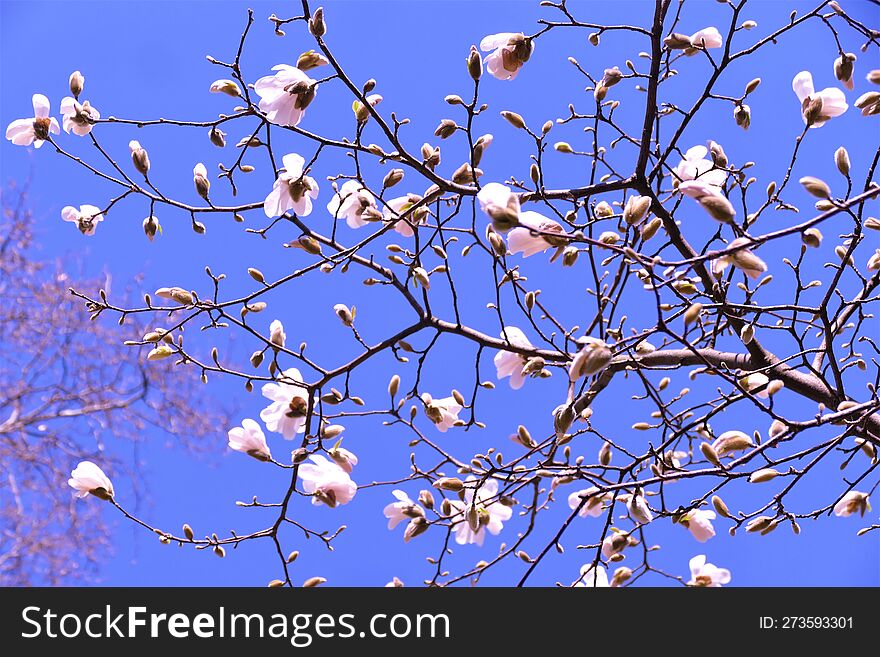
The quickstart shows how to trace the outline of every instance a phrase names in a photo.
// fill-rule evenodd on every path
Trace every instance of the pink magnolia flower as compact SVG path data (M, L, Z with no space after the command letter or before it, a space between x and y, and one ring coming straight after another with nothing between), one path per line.
M719 587L730 582L731 578L730 570L718 568L713 564L707 563L705 555L697 555L690 560L689 565L691 573L691 579L687 584L691 586L704 587Z
M510 376L510 386L514 389L519 389L523 386L526 376L523 370L526 360L521 354L509 351L499 350L494 357L498 380ZM502 335L510 344L527 349L535 348L519 328L510 326L503 329Z
M303 117L306 109L315 97L317 82L296 67L280 63L271 69L277 73L258 79L254 84L254 89L260 97L259 108L265 113L268 120L279 125L295 126L299 124Z
M95 122L100 119L100 112L87 101L81 104L77 100L72 97L66 97L62 99L60 109L62 116L62 125L65 132L69 134L72 130L77 136L84 136L90 133Z
M418 208L426 211L410 213L405 219L400 216L411 210L415 204L422 200L422 197L416 194L408 194L406 195L392 199L386 202L386 207L383 212L383 220L387 223L394 222L394 230L405 237L412 237L414 234L413 226L417 226L423 223L428 215L426 208Z
M503 528L503 523L511 518L513 509L494 499L498 491L498 483L493 479L487 480L476 489L477 478L469 477L466 481L464 500L451 499L450 504L454 510L451 516L464 517L455 524L456 543L460 545L471 544L484 545L486 530L493 535L498 535Z
M328 212L335 218L345 218L349 227L354 228L362 227L369 222L363 217L365 212L369 213L374 211L378 213L374 196L368 190L364 189L360 182L356 180L349 180L341 186L327 205Z
M767 267L766 263L748 249L742 248L737 251L722 256L712 261L712 273L719 277L723 271L731 264L742 271L749 278L756 279L760 277L762 273L767 272ZM737 238L730 243L728 248L736 247L741 245L750 243L747 238Z
M459 421L458 414L463 408L452 396L439 399L433 399L429 393L422 393L421 398L426 405L426 415L435 425L439 431L445 432Z
M697 145L687 150L684 157L672 172L675 180L682 182L693 180L698 180L703 183L717 187L721 187L727 179L727 171L717 168L712 160L707 158L708 152L707 146ZM683 191L680 185L678 190Z
M46 96L39 94L34 94L32 98L34 113L33 118L15 120L8 125L5 136L15 145L26 146L33 144L35 148L40 148L50 134L60 134L60 127L56 118L49 117L50 103Z
M336 463L319 454L312 454L309 459L314 463L304 463L299 466L298 474L303 483L303 488L306 493L313 495L312 504L317 505L324 504L332 508L346 504L355 496L357 489L356 483L352 481L347 472Z
M828 87L816 93L812 76L808 71L802 71L795 76L792 83L792 87L801 104L803 120L805 124L811 119L810 128L817 128L822 126L830 119L844 114L848 108L843 90L833 87Z
M521 33L500 33L487 36L480 41L480 49L484 52L493 51L486 58L486 68L491 75L500 80L514 80L522 66L528 61L534 48L533 42Z
M417 517L424 517L424 511L419 505L408 497L405 492L398 490L393 490L392 495L399 501L386 505L383 511L384 516L389 520L388 525L388 530L393 530L402 522L411 520Z
M269 217L279 216L291 209L299 216L308 216L312 210L312 200L317 198L319 189L315 180L311 177L304 175L305 158L295 153L290 153L282 157L284 168L276 180L272 190L266 198L263 205L265 214Z
M512 253L522 253L526 257L543 252L550 248L566 245L566 240L554 237L550 234L564 234L565 232L562 226L557 222L533 211L526 211L519 214L519 226L509 231L508 236L508 245Z
M584 564L580 570L580 576L578 580L574 585L576 587L587 587L606 588L610 586L606 568L601 565L594 569L593 564Z
M305 431L305 424L308 405L308 391L302 384L302 378L298 369L290 368L283 372L281 379L278 383L268 383L263 386L262 395L273 402L261 411L260 416L269 431L281 433L285 439L290 440L297 434Z
M690 511L681 518L680 523L689 530L697 541L702 543L715 536L715 531L711 521L716 518L715 511L695 509Z
M857 491L849 491L834 507L834 514L838 517L847 517L856 513L863 517L866 511L871 511L868 494Z
M596 487L590 487L585 489L571 493L568 498L568 505L573 510L577 508L586 497L588 501L582 506L578 514L581 518L592 517L598 517L602 515L605 510L602 504L609 498L608 494L599 495L600 489Z
M702 29L689 36L689 39L694 46L701 46L707 49L721 48L723 44L723 38L717 28L711 26ZM686 48L683 53L688 56L692 55L698 52L697 48Z
M259 424L251 419L243 419L241 427L236 427L228 431L228 445L230 449L247 454L261 461L268 461L271 457L271 453L267 443L266 438Z
M71 473L68 485L77 491L76 497L83 498L90 494L105 500L110 500L114 495L114 491L112 483L105 473L94 463L90 461L81 461Z
M61 216L64 221L75 223L82 234L89 236L94 235L97 224L104 219L99 208L88 204L83 204L78 210L73 206L65 206L61 212Z
M337 445L330 449L328 453L333 461L349 474L352 472L353 468L358 462L358 458L354 453L347 449L342 447L337 442Z

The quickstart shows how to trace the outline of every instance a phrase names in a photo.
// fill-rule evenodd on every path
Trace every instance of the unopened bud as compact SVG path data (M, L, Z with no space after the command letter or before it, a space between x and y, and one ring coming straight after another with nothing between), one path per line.
M324 19L324 11L322 7L318 7L312 15L308 23L310 32L314 36L320 38L326 34L326 25Z
M834 156L836 165L841 174L848 178L851 166L849 155L845 147L841 146L835 152Z
M72 95L76 98L82 93L84 86L84 77L79 70L72 72L69 78L69 88Z
M829 199L831 196L831 191L828 185L820 179L810 176L807 176L800 178L799 183L805 188L807 192L816 197L822 199Z
M480 79L482 74L482 59L480 54L475 46L472 45L467 59L467 68L470 75L473 80L476 81Z
M149 216L143 220L143 230L150 241L153 241L156 235L161 229L158 219L154 216Z
M525 129L525 123L523 118L520 114L510 111L505 110L500 113L503 118L516 128L521 129Z

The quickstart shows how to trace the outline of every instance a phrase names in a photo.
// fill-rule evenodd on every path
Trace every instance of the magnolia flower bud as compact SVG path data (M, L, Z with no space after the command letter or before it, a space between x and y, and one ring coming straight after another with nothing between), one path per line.
M420 491L418 499L419 503L423 505L426 509L433 509L435 504L435 500L433 495L428 489L424 489Z
M700 449L704 457L712 464L718 467L722 466L721 464L719 456L713 447L708 442L704 442L700 444Z
M150 168L150 161L146 150L142 147L138 141L134 140L129 142L129 146L133 163L137 171L146 177Z
M610 582L610 586L614 588L622 586L627 581L631 578L633 572L630 568L622 566L616 569Z
M732 516L727 506L721 498L717 495L713 495L711 499L713 506L718 514L719 515L726 518L731 518Z
M354 305L351 310L344 304L337 304L332 307L335 313L346 327L352 327L356 312Z
M408 524L404 532L404 542L407 543L412 539L425 532L428 528L429 524L425 518L421 516L413 518Z
M820 246L823 238L822 233L816 228L809 228L802 233L802 239L803 243L810 247L817 248Z
M847 53L840 56L834 61L833 69L836 78L843 83L846 88L851 91L854 87L853 75L854 73L854 63L857 58L855 54L851 53Z
M464 489L464 485L461 479L453 477L441 477L432 484L434 488L456 492L460 491Z
M753 472L749 475L748 480L751 483L763 483L771 480L782 474L773 468L763 468L765 469L760 469Z
M150 241L153 241L155 236L161 229L158 219L154 216L149 216L143 220L143 230Z
M633 226L639 224L646 216L651 206L652 200L649 196L631 196L627 201L623 213L624 220L628 225Z
M400 381L400 375L394 374L391 379L388 386L388 390L389 396L393 398L397 393L399 389Z
M441 139L445 139L452 136L456 132L457 124L452 119L443 119L435 130L434 134Z
M594 215L598 218L608 218L614 216L614 211L610 204L605 201L601 201L595 206L594 211Z
M238 85L235 81L228 79L220 79L213 82L209 89L211 93L222 93L234 97L241 97L241 91Z
M711 217L717 221L724 223L732 223L735 217L735 210L731 202L725 197L719 194L707 194L698 198L698 201Z
M594 338L586 338L583 347L577 354L573 360L570 369L570 381L576 381L584 376L589 376L597 373L605 369L610 362L613 356L612 351L604 341Z
M571 146L568 142L561 141L554 144L554 149L558 152L563 153L570 154L574 152Z
M670 49L684 49L692 47L693 45L692 41L689 36L677 33L672 33L664 39L664 45Z
M309 30L312 35L319 38L323 36L326 32L326 25L324 19L324 11L322 7L318 7L314 12L309 20Z
M202 163L198 163L193 170L193 180L197 192L201 197L207 201L210 187L210 182L207 177L207 171L205 165Z
M703 306L698 302L691 305L685 312L683 316L685 326L688 326L693 323L697 321L701 314Z
M79 70L72 72L69 78L69 88L72 95L77 99L82 92L84 87L84 77Z
M467 60L467 67L469 74L474 81L478 81L481 77L483 68L481 55L475 46L472 45Z
M520 114L510 111L505 110L500 113L503 118L516 128L521 129L525 129L525 123L523 118Z
M734 430L722 433L712 444L712 447L719 456L723 456L737 451L741 451L753 446L755 446L750 436L741 431Z
M746 525L746 531L750 533L761 532L767 529L771 524L773 519L767 516L759 516L749 521Z
M876 92L867 92L858 98L854 103L855 107L862 110L862 115L865 116L880 114L880 93Z
M851 165L849 155L845 147L841 146L835 152L834 156L836 165L841 174L848 177L849 175Z
M562 260L563 266L568 267L573 266L576 262L579 256L579 250L575 246L570 246L563 249Z
M653 515L643 495L638 491L629 497L627 504L627 508L632 519L639 524L645 524L650 523L653 519Z
M305 588L310 588L319 586L322 584L326 583L327 579L323 577L318 576L309 578L303 582L302 587Z
M750 127L750 106L743 104L734 106L734 116L736 124L746 130Z
M800 178L799 183L805 188L807 192L816 197L822 199L829 199L831 196L831 191L828 185L820 179L810 176L807 176Z
M383 187L386 189L390 188L396 185L403 180L405 174L403 169L396 168L391 170L386 175L383 180Z
M728 159L722 146L714 141L710 141L708 145L711 156L713 161L716 166L723 168L727 167L728 163Z
M761 82L761 78L755 78L748 83L745 88L745 95L748 95L755 91Z
M302 53L297 60L296 67L302 71L308 71L315 68L329 64L329 61L321 54L313 50L309 50L309 51Z

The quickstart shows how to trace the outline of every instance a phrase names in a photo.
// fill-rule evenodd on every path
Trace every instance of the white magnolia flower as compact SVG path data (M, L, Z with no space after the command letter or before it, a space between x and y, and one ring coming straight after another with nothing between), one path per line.
M424 517L424 511L419 505L408 497L405 492L398 490L393 490L392 494L399 501L386 505L383 511L384 516L389 519L388 526L388 530L393 530L402 522L411 520L417 517Z
M690 560L689 565L691 573L691 579L687 584L691 586L706 587L719 587L730 582L731 578L730 570L725 569L721 569L710 563L706 563L706 555L697 555Z
M299 216L308 216L312 210L312 200L317 198L319 190L318 184L312 177L304 175L305 159L296 153L289 153L282 158L284 168L276 180L272 190L265 199L263 207L265 214L269 217L279 216L291 209Z
M459 421L458 415L461 411L463 407L456 401L454 397L449 397L438 399L433 399L429 393L422 393L421 398L426 405L426 415L435 425L439 431L445 432L457 422Z
M242 452L262 461L268 461L271 457L271 453L264 434L259 424L251 419L243 419L241 427L236 427L228 431L228 445L232 450Z
M477 479L470 476L466 481L464 500L449 500L453 510L452 515L459 519L455 525L456 541L459 545L470 544L483 545L486 531L497 536L503 528L503 523L511 518L513 509L494 499L498 491L498 483L492 478L479 485L479 490L475 490Z
M423 198L415 194L407 194L406 196L398 197L390 200L386 202L386 207L383 212L383 220L387 223L394 222L394 230L405 237L411 237L414 235L413 226L422 224L428 215L427 211L411 213L405 218L400 217L408 211Z
M338 445L330 449L328 453L333 461L349 474L352 472L353 468L358 462L358 457L348 449L341 447Z
M69 134L72 130L77 136L84 136L90 133L95 122L100 119L100 112L87 101L81 104L77 100L72 97L66 97L62 99L60 110L62 114L62 125L65 132Z
M552 247L564 246L567 241L547 234L564 234L565 232L562 226L557 222L533 211L524 211L519 214L519 226L509 231L507 238L510 251L515 254L522 253L526 257L543 252Z
M254 89L260 97L259 107L266 115L269 121L280 125L295 126L299 124L303 117L307 107L315 97L317 82L295 66L281 64L273 67L272 71L278 71L273 75L263 77L254 82Z
M802 71L795 76L792 83L792 87L801 104L802 116L805 123L811 118L810 128L817 128L822 126L830 119L841 115L847 111L848 107L843 91L834 87L829 87L817 92L815 90L812 75L807 71Z
M498 183L488 183L477 193L477 198L483 211L492 219L493 225L497 230L506 231L518 224L520 213L520 203L517 195L513 193L509 187Z
M108 500L114 496L114 491L112 483L105 473L94 463L90 461L81 461L71 473L68 485L77 491L76 496L80 498L85 498L88 494L92 494L101 499Z
M262 391L263 396L273 401L270 405L261 411L260 416L265 423L269 431L281 433L285 439L290 440L297 434L305 431L305 424L308 405L308 390L301 385L303 381L299 369L291 368L283 372L281 379L278 383L268 383L263 386Z
M834 514L838 517L847 517L856 513L863 517L866 511L870 511L871 507L869 501L869 497L867 493L856 491L849 491L834 507Z
M723 271L731 264L738 269L742 270L744 274L750 278L755 279L759 278L763 273L767 271L767 264L747 248L742 248L732 253L726 254L712 261L712 273L719 277ZM747 238L737 238L730 243L728 248L731 248L750 243Z
M61 216L64 221L75 223L82 234L89 236L94 235L97 224L104 219L100 209L92 205L85 204L80 206L79 210L72 206L65 206L61 212Z
M496 78L502 80L513 80L524 64L530 57L534 47L532 41L528 39L521 33L500 33L484 37L480 43L480 49L484 52L493 51L485 59L487 71Z
M284 348L286 341L286 334L282 322L276 319L270 323L270 336L269 340L271 344L280 348Z
M680 523L689 530L697 541L702 543L715 536L715 531L711 521L715 519L716 515L714 511L708 510L695 509L690 511L681 518Z
M35 148L39 148L48 137L49 133L60 134L60 127L56 118L49 117L50 103L46 96L39 94L34 94L32 98L34 113L33 118L15 120L8 125L5 136L15 145L26 146L33 144Z
M603 502L610 498L608 494L599 494L600 489L596 487L589 487L589 488L577 491L570 494L568 498L568 505L573 510L579 507L586 497L588 501L582 506L578 514L581 518L592 517L598 517L602 515L605 510L603 507Z
M347 472L336 463L319 454L312 454L309 459L314 463L304 463L299 466L298 474L303 483L303 488L306 493L314 495L311 502L315 505L324 504L332 508L349 503L356 493L357 485L352 480Z
M372 212L377 212L375 199L371 192L363 188L360 182L353 180L349 180L341 186L327 205L328 212L335 218L345 218L349 228L360 228L369 222L363 216L365 211Z
M707 49L713 48L720 48L723 44L723 40L722 36L716 27L711 26L702 29L689 36L689 39L694 46L701 46ZM684 54L690 56L699 51L695 48L685 48Z
M684 158L673 170L674 179L679 182L695 180L718 187L722 186L727 178L727 172L723 169L717 168L712 160L707 158L708 150L706 146L698 145L687 150Z
M509 351L499 350L494 357L498 380L510 376L510 386L514 389L519 389L523 386L525 379L525 374L523 370L526 360L521 354ZM526 349L533 349L534 347L519 328L510 326L503 329L502 336L512 345Z
M574 586L577 587L589 587L606 588L610 586L606 568L601 565L594 569L593 564L584 564L580 570L580 577Z

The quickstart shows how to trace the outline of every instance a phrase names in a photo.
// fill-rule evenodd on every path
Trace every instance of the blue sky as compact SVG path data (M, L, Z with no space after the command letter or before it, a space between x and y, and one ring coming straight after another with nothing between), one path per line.
M107 117L207 120L232 109L233 99L207 93L210 82L227 74L204 58L232 59L250 5L257 18L242 61L245 77L251 82L313 46L307 34L289 25L287 37L274 37L268 14L284 17L298 2L18 2L0 2L1 124L30 115L32 93L46 93L55 113L75 68L87 77L84 95ZM63 205L104 204L116 190L45 148L36 150L0 145L0 180L31 180L31 199L45 256L81 258L89 275L109 271L120 286L143 271L145 292L167 284L206 290L205 265L228 275L224 295L231 297L254 289L245 269L256 265L271 280L304 262L301 252L280 248L298 234L283 226L263 240L243 230L264 225L262 211L251 213L243 226L226 217L211 216L205 236L193 234L187 214L158 207L165 235L150 244L140 230L149 206L135 199L116 207L92 238L85 238L58 217ZM404 139L412 149L429 140L440 118L456 117L442 97L471 92L463 62L469 47L491 32L535 30L536 19L549 15L534 2L327 2L328 42L354 81L377 78L383 113L414 119ZM856 539L862 520L827 518L805 524L799 538L783 528L766 537L728 536L724 522L717 523L718 536L702 547L680 528L663 521L650 535L662 547L654 560L667 571L686 576L688 558L699 553L733 572L733 585L880 585L880 532ZM148 497L130 506L153 524L175 531L186 521L199 533L258 530L273 520L267 513L235 507L235 500L274 500L286 485L287 474L226 450L226 427L218 427L208 456L191 456L163 435L145 435L142 444L117 446L121 458L140 461ZM799 70L812 70L817 88L836 85L831 68L836 51L830 35L815 22L731 69L720 89L735 96L755 76L764 81L752 99L752 128L746 133L734 125L730 104L716 103L690 125L683 146L718 140L734 162L754 161L759 190L782 175L802 124L790 80ZM480 90L490 108L476 130L497 137L483 161L484 183L513 175L527 179L529 142L497 117L501 109L517 110L533 127L566 114L569 101L589 109L583 78L565 60L572 55L594 74L632 58L649 46L638 36L606 35L596 50L581 29L541 37L532 58L514 84L487 79ZM381 510L391 499L389 488L362 490L351 505L333 511L298 500L294 517L313 527L349 526L331 553L291 530L284 535L285 549L300 549L294 581L321 574L333 584L382 585L396 575L412 586L431 574L424 558L440 549L430 533L404 546L400 531L388 533ZM208 553L164 546L140 529L114 519L113 553L107 555L100 576L109 585L260 585L280 575L270 541L250 541L221 561ZM341 363L358 351L330 309L336 302L358 305L358 325L369 343L411 320L408 310L386 292L361 286L362 271L288 288L270 299L270 309L260 320L282 319L291 344L306 341L318 362ZM106 149L127 165L129 139L139 139L152 155L152 179L165 193L193 203L192 165L233 160L233 146L254 124L233 125L223 152L210 144L204 129L99 125L95 131ZM495 443L510 451L506 436L521 423L543 434L550 411L564 396L564 382L558 377L515 392L503 384L480 399L485 432L451 432L441 437L450 450L465 458ZM860 180L877 144L877 126L852 111L807 136L796 175L815 175L840 185L831 155L845 143ZM360 483L391 478L409 469L408 435L374 421L347 421L345 445L361 457L353 478ZM429 360L425 389L444 397L452 386L469 390L474 347L446 337ZM635 446L645 437L628 429L640 410L626 382L615 381L594 408L604 430ZM352 132L350 102L336 85L324 85L301 127L337 138ZM550 556L531 582L545 585L573 580L585 558L574 546L595 539L599 521L581 520L566 537L566 554ZM650 21L652 2L570 2L574 13L594 22ZM460 272L472 286L462 306L470 324L493 334L498 331L485 307L492 286L481 279L487 269L464 263ZM570 288L558 285L559 268L542 265L537 256L524 269L568 323L577 323L577 306L568 303ZM791 9L811 7L799 2L759 2L742 13L760 26L736 37L742 47L786 22ZM389 376L398 370L407 384L414 374L384 358L359 373L353 381L360 395L380 406ZM213 378L209 394L235 409L235 418L256 417L264 403L258 392L248 396L239 382ZM322 187L311 221L329 230L327 175L351 171L350 160L334 152L313 173ZM708 25L727 25L728 10L713 1L688 3L681 30L690 33ZM582 161L551 152L546 159L552 187L583 184ZM518 525L513 521L499 538L489 538L484 548L460 546L449 563L454 572L494 554L501 540L514 538ZM801 512L841 485L835 462L804 483ZM665 91L681 102L697 92L688 81L708 76L707 63L696 57L680 63L680 75ZM256 159L251 177L239 176L239 199L262 200L272 185L268 162ZM642 95L620 85L621 121L630 128L639 124ZM242 364L255 346L242 337L216 336L215 342L229 359ZM563 497L544 520L545 529L524 548L539 550L568 510ZM745 410L741 416L718 418L717 429L765 430L765 421ZM485 584L505 584L518 577L524 564L514 561L483 578ZM865 90L864 71L879 67L875 53L860 56L852 100ZM88 140L62 134L60 142L73 153L98 162ZM800 248L796 237L761 251L769 264ZM297 151L309 158L314 149L294 135L284 135L276 154ZM553 137L587 149L580 126L557 126ZM878 9L850 0L852 15L877 26ZM443 143L444 163L463 161L464 144ZM815 408L788 395L784 401L792 413L808 417ZM214 180L215 201L233 202L222 181ZM764 229L787 226L791 216L777 212ZM809 212L810 199L798 189L789 198ZM272 450L281 456L290 445L270 434ZM626 308L634 325L653 310ZM739 488L738 502L759 501L758 494ZM845 49L856 52L860 43L843 33ZM127 483L116 480L119 500L126 504ZM484 379L494 375L490 358L483 356ZM685 208L678 216L700 218L699 209ZM362 238L340 225L342 239ZM673 385L691 385L682 371ZM420 182L405 191L421 192L428 185ZM821 278L819 256L809 261Z

